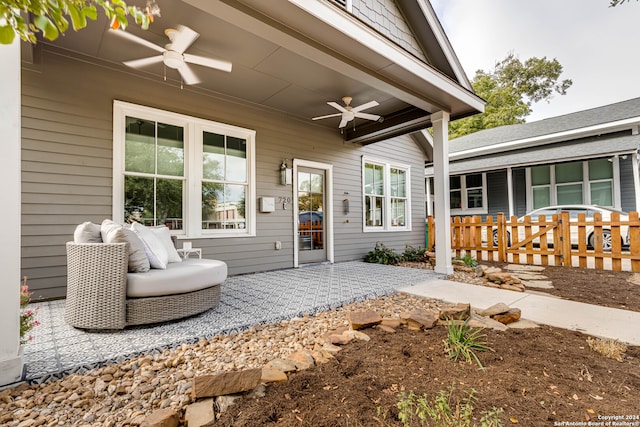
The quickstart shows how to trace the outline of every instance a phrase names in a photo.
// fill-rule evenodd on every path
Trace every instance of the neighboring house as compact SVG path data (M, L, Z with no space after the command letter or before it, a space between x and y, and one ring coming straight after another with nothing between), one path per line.
M122 62L161 55L155 48L112 33L104 16L78 33L71 31L54 42L40 40L35 47L22 44L22 149L21 274L28 276L35 298L65 297L66 282L65 242L71 240L77 223L137 219L148 224L166 224L178 238L202 249L203 257L225 260L232 275L300 266L307 263L362 259L378 240L400 250L406 244L425 244L423 165L427 154L409 134L434 125L446 128L448 120L481 112L484 102L474 94L427 0L330 1L312 0L267 1L157 0L162 14L146 32L131 24L126 31L160 47L169 42L164 29L187 25L200 35L185 52L232 63L231 73L191 64L198 84L187 85L169 61L151 60L134 69ZM356 119L339 130L340 117L317 120L311 118L339 112L326 102L353 96L352 107L374 101L380 103L364 112L382 116L383 121ZM323 226L313 225L312 246L297 214L302 211L322 212ZM280 182L281 163L292 172L292 185ZM451 263L443 257L440 268L446 269Z
M640 146L640 97L613 104L529 123L499 127L470 134L450 141L450 215L494 215L500 212L510 215L520 216L539 207L560 204L593 204L631 211L640 210L640 182L638 170L638 154ZM432 193L433 167L427 166L428 215L433 213L431 205L439 198Z

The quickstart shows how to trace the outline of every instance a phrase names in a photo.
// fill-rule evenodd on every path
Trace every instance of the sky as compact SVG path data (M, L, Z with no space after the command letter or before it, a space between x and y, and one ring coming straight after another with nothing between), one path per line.
M533 113L527 117L527 122L553 117L634 98L640 96L640 2L634 1L613 8L609 8L609 0L430 0L467 75L471 81L478 69L491 71L496 63L512 52L523 62L530 57L557 59L564 68L560 79L571 79L573 84L564 96L557 94L549 102L543 101L532 105Z

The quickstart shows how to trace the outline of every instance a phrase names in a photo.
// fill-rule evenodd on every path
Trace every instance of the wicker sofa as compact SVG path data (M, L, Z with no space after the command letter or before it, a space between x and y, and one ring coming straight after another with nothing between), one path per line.
M66 246L67 254L67 297L65 305L65 321L74 327L93 330L105 330L122 329L128 326L162 322L194 315L215 307L220 302L220 286L227 276L227 265L221 261L205 259L190 259L170 264L165 271L152 269L146 272L136 273L128 273L129 243L80 243L68 242Z

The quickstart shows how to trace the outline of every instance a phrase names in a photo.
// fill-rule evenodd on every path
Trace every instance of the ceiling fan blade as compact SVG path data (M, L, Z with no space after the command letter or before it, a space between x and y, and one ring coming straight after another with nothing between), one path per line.
M374 121L377 121L381 118L379 117L381 116L372 114L357 112L353 115L355 115L355 117L361 118Z
M333 107L342 112L346 112L347 110L341 105L335 102L331 101L332 102L327 102L327 104Z
M338 127L340 128L344 128L347 125L348 121L348 120L343 118L340 123Z
M186 64L185 64L178 68L178 71L182 77L182 78L187 85L191 85L196 84L201 82L199 78L195 75L190 67Z
M368 102L359 106L355 107L352 108L352 112L357 112L370 108L380 105L379 104L377 101L371 101L369 102Z
M161 63L163 60L163 55L158 55L156 56L150 57L133 60L123 62L124 65L134 68L138 68L157 63Z
M336 114L325 115L323 116L313 117L312 120L318 120L328 118L341 116L343 114L341 113L334 113Z
M118 36L124 38L128 40L145 46L161 53L166 50L162 47L157 45L137 36L123 30L109 30L109 32Z
M179 25L176 30L169 30L165 32L171 41L170 48L168 45L167 49L173 50L181 54L199 37L199 33L184 25Z
M227 72L231 72L232 68L232 63L227 61L210 58L185 53L183 55L185 62L203 66L216 69Z

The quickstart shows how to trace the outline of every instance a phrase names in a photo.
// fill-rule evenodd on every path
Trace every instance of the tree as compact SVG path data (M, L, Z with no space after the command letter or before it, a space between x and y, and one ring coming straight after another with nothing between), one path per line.
M630 2L630 0L611 0L610 2L610 6L608 7L614 7L618 5L622 4L626 2Z
M541 58L533 57L528 59L523 63L511 52L505 59L496 63L493 71L489 72L478 70L472 82L473 90L487 102L484 113L451 122L449 129L449 135L450 139L458 137L485 129L512 124L524 123L526 118L532 111L531 104L544 100L549 101L556 92L562 96L573 83L568 79L558 81L562 71L562 65L555 59L549 60L545 57Z
M154 17L160 15L159 9L154 0L149 0L145 8L130 6L123 0L0 0L0 44L11 44L17 34L22 40L36 44L36 34L42 32L43 37L49 40L54 40L69 29L69 18L74 31L87 27L87 19L97 20L97 7L102 8L103 12L111 21L112 28L126 28L128 24L127 16L131 16L137 24L146 30ZM26 13L32 15L32 22L28 22L25 18Z

